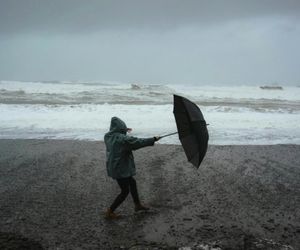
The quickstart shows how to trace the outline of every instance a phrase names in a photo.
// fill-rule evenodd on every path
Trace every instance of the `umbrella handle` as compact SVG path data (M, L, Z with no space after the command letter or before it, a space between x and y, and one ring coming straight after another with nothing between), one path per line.
M176 134L178 134L178 132L174 132L174 133L167 134L159 137L161 138L159 139L166 137Z

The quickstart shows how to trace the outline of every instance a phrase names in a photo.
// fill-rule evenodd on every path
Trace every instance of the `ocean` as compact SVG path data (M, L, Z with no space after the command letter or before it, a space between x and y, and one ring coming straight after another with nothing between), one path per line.
M184 96L197 104L200 108L206 120L210 137L209 144L220 145L283 144L300 144L300 86L240 86L182 85L136 84L112 82L55 81L33 82L11 81L0 81L0 139L58 139L103 140L104 134L109 130L111 116L118 116L126 122L128 127L134 128L130 135L140 137L149 137L157 135L162 135L176 131L176 126L173 114L173 94ZM163 138L159 143L172 144L179 144L178 135Z

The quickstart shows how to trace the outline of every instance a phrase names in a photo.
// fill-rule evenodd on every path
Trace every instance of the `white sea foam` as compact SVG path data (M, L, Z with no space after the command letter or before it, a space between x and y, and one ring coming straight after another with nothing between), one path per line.
M212 100L214 99L219 101L224 100L271 100L300 101L300 87L290 86L285 87L281 90L273 89L261 89L260 86L190 86L169 85L174 87L177 91L187 96L194 97L201 101Z
M293 143L300 144L300 87L285 87L281 89L262 89L258 86L238 86L232 87L161 85L132 84L97 82L21 82L0 81L0 138L57 138L102 140L109 127L111 116L118 116L126 121L129 126L134 128L132 135L145 137L177 131L172 111L172 94L178 94L188 97L199 105L209 126L210 144L264 144ZM162 139L161 143L179 143L177 135Z
M102 140L104 133L108 131L111 116L117 116L125 120L128 126L134 129L132 135L144 137L159 135L171 132L176 131L176 126L172 111L172 105L122 105L118 104L112 105L93 105L89 104L68 106L68 105L53 106L37 105L14 105L0 104L1 138L67 138L97 140ZM202 110L207 122L209 131L211 144L264 144L287 143L300 143L299 114L285 113L267 113L252 112L248 110L232 110L228 112L221 112L214 107L204 107ZM176 135L163 139L161 143L180 143Z

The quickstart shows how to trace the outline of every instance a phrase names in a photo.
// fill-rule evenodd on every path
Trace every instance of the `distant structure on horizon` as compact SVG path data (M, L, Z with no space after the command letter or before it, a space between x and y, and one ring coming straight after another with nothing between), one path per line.
M283 87L281 86L267 85L263 86L260 86L261 89L268 90L283 90Z

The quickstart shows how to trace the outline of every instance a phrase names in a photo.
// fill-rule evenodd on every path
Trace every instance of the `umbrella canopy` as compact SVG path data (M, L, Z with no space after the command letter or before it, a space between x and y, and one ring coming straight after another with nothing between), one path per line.
M199 169L199 167L205 155L207 150L208 142L209 137L207 129L207 125L202 113L198 106L194 103L183 97L174 94L174 108L173 112L175 117L177 127L180 140L184 150L189 162L190 162Z

